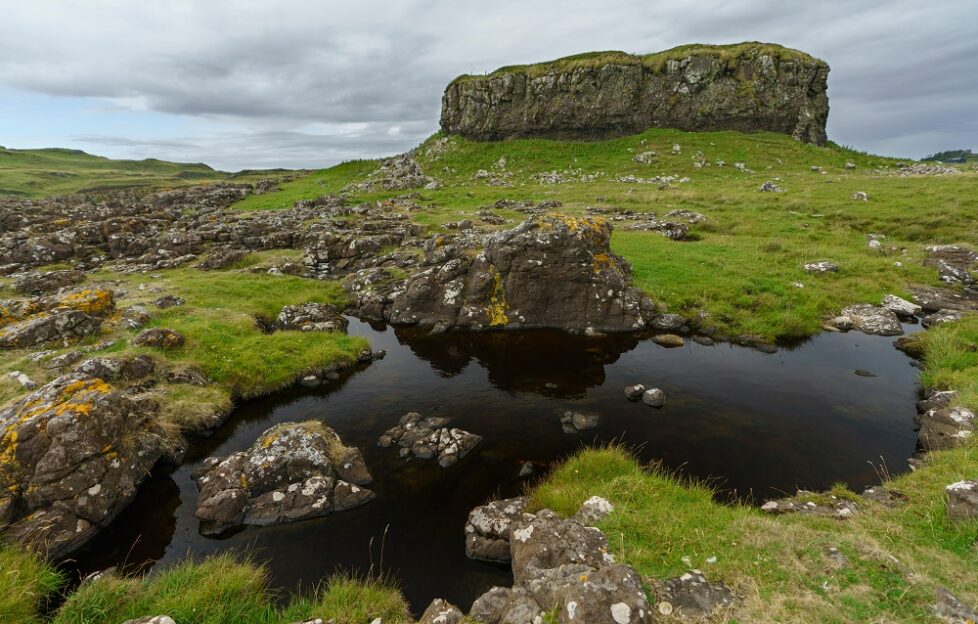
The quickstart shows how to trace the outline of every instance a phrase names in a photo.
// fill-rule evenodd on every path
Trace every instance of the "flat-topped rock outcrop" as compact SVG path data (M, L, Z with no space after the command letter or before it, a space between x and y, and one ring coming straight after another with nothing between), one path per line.
M770 131L788 134L803 142L825 144L828 108L827 86L828 64L809 55L773 44L745 43L727 46L691 45L641 57L620 52L593 52L539 64L505 67L484 76L464 75L447 86L442 99L441 127L444 132L476 140L500 140L513 138L600 139L638 133L653 127L668 127L691 131L737 130L745 132Z

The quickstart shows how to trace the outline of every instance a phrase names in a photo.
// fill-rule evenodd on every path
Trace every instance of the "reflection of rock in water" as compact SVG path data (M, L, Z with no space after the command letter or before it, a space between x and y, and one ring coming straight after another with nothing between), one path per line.
M90 562L96 564L107 561L118 562L122 572L137 571L163 557L167 546L171 543L177 525L176 512L181 503L179 487L167 471L157 471L144 482L133 501L115 518L110 529L99 534L69 560L70 569L80 577L101 570L103 566L95 565L89 568L84 565L79 566L74 562Z
M451 332L435 335L410 327L397 327L394 332L400 343L405 344L420 358L430 363L435 370L448 377L459 375L473 358L486 369L493 386L506 391L528 391L556 397L573 397L582 395L587 389L601 385L605 379L605 366L616 362L622 354L635 348L643 336L637 333L617 334L596 338L574 335L554 330L540 330L517 332Z

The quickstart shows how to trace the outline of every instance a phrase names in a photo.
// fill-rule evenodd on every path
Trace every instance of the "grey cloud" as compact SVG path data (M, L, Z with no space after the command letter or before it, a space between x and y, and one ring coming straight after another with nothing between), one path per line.
M499 0L489 5L445 0L364 1L344 4L302 0L272 4L250 1L135 3L122 0L97 0L70 4L49 0L5 6L5 35L0 41L0 85L49 95L93 98L196 119L201 136L125 144L79 138L79 143L131 150L144 149L161 158L190 153L221 166L322 165L336 158L371 156L405 148L436 129L441 90L455 74L488 72L501 65L537 61L593 49L650 52L689 42L726 43L747 40L774 41L813 53L830 62L830 138L871 152L899 149L907 156L945 148L978 146L978 130L967 105L978 98L973 59L978 55L978 25L967 2L934 0L923 5L914 0L797 2L745 0L693 4L676 0L652 3L635 0L522 2ZM309 124L367 123L366 131L339 136L308 133ZM399 137L387 134L394 125L403 128Z

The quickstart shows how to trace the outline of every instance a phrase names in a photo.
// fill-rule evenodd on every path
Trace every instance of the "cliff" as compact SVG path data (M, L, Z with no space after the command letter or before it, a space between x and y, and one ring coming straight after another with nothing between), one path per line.
M601 139L641 132L651 127L669 127L692 131L735 130L746 132L771 131L789 134L802 141L818 144L826 142L825 124L828 115L827 78L829 67L825 62L798 51L771 44L745 43L727 46L687 45L661 53L639 56L618 52L594 52L538 64L506 67L484 76L463 75L448 85L442 99L441 126L444 132L478 140L497 140L525 137L572 139Z

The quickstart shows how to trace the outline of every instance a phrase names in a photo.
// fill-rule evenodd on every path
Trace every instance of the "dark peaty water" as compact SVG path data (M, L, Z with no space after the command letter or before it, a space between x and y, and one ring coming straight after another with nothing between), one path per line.
M707 347L690 342L683 348L667 349L634 336L591 339L547 331L427 336L406 330L376 329L354 321L349 331L366 336L375 349L387 349L387 358L341 380L316 389L293 389L241 405L218 434L197 444L177 469L161 470L143 486L136 500L70 566L80 574L123 563L130 567L172 563L188 555L200 556L232 549L248 552L268 565L274 586L291 590L310 587L334 572L382 572L396 577L415 611L421 611L433 597L444 597L464 607L493 584L510 584L509 569L465 558L463 524L471 508L494 497L518 495L525 483L517 477L522 461L533 461L545 466L585 446L616 440L634 448L642 460L658 460L695 477L708 478L727 492L756 500L801 488L821 489L843 480L855 489L878 482L878 465L899 473L915 448L914 410L916 371L908 358L892 347L892 339L856 334L823 334L797 348L771 355L728 345ZM378 497L368 505L320 519L283 526L245 529L220 539L201 537L194 515L197 493L191 474L201 459L245 449L273 423L318 419L337 430L347 444L363 448ZM451 417L453 425L484 436L483 444L453 468L441 469L434 461L404 461L394 449L377 448L376 438L408 411ZM570 435L561 432L560 415L567 409L598 412L602 421L596 430ZM663 388L669 398L660 411L623 398L623 387L637 383Z

